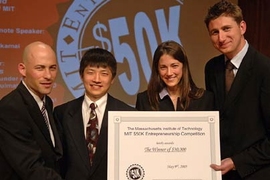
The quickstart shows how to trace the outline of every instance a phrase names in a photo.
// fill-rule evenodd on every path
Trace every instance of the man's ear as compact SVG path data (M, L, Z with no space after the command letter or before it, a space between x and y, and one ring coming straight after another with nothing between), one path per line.
M26 68L24 64L23 63L19 63L18 66L18 70L23 77L27 76L26 75Z
M240 24L241 34L244 35L246 31L246 22L245 21L241 21Z
M115 80L115 77L114 77L111 82L111 86L114 82Z

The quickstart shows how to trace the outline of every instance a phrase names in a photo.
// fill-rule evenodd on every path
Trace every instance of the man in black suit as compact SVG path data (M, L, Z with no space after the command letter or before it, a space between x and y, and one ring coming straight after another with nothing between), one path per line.
M223 175L223 180L238 180L242 179L249 180L265 180L270 178L270 143L269 139L270 135L270 59L257 51L247 43L244 37L246 29L246 24L243 20L241 9L238 6L227 1L221 1L212 6L209 10L205 20L213 46L223 54L208 61L205 67L205 77L206 89L214 92L215 98L215 108L220 111L221 154L222 160L220 165L212 164L211 166L214 170L221 171ZM234 80L229 91L225 92L225 61L230 60L233 65Z
M122 111L135 110L135 109L108 94L108 90L113 83L116 75L117 64L113 55L106 50L97 48L87 50L81 60L79 71L81 78L85 88L85 94L78 98L55 108L54 113L56 121L59 123L59 128L62 133L63 144L64 148L64 158L63 167L66 180L107 180L107 160L108 128L108 111ZM96 108L95 109L98 120L98 139L93 159L90 160L89 154L92 150L87 147L93 146L86 141L88 136L87 129L88 125L92 120L89 121L91 110L89 106L94 103Z
M60 169L57 165L58 160L62 155L62 148L59 136L56 130L56 126L54 122L52 113L53 105L52 101L47 95L51 92L55 78L57 74L57 64L55 54L51 47L41 42L33 42L25 48L23 56L23 62L18 64L18 69L23 78L18 87L6 96L1 99L0 104L0 179L5 180L61 180L60 175L56 172ZM45 119L41 111L44 102L46 109L44 111Z

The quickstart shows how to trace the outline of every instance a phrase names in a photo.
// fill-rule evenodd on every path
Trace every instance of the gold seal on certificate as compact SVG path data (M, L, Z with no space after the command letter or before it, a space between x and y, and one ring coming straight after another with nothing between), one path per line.
M172 111L174 112L166 111L110 111L108 122L108 178L116 180L207 180L221 180L221 172L210 169L210 164L220 164L219 122L219 115L217 111Z

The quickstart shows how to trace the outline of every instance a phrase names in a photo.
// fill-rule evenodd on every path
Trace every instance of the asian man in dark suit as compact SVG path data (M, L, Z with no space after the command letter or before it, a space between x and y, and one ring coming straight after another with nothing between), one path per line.
M18 64L18 69L22 77L22 82L18 85L16 89L1 99L0 104L0 180L60 180L62 179L58 173L59 171L58 161L62 155L62 148L59 136L54 121L52 112L53 106L52 100L47 95L51 92L57 73L57 65L55 53L50 46L41 42L34 42L25 47L23 58L23 62ZM45 102L45 109L42 108Z
M117 65L116 61L113 55L106 50L99 48L95 48L87 50L81 59L79 71L81 78L85 88L85 93L83 96L59 106L55 108L54 112L55 118L59 124L59 128L62 133L61 138L62 136L64 151L64 160L63 167L66 180L107 180L107 167L108 121L108 111L134 111L135 109L108 94L108 90L113 83L116 75ZM95 137L95 134L89 133L88 129L91 125L93 121L91 114L92 104L95 108L95 116L97 116L98 121L95 127L97 128L98 136L97 144L90 142L86 139Z
M248 44L244 37L246 29L246 23L244 22L241 9L236 5L227 1L222 1L217 3L210 8L206 17L205 21L213 46L223 54L215 57L208 61L205 67L205 78L206 88L214 93L215 97L215 109L219 110L220 114L221 155L222 159L221 164L212 164L211 166L214 170L223 172L223 180L264 180L269 179L270 175L270 80L270 59L260 53ZM233 63L231 74L235 77L230 88L225 85L228 79L225 75L230 76L229 69L225 70L225 62Z

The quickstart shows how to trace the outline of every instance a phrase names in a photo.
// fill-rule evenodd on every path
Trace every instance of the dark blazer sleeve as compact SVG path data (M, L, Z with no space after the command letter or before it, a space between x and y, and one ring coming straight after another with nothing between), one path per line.
M249 144L244 150L239 153L233 155L232 157L237 169L242 177L250 175L254 179L263 179L270 175L270 105L270 59L264 56L250 47L240 67L243 66L239 71L239 75L248 77L245 83L243 83L245 88L242 91L237 97L239 103L242 103L235 115L233 116L237 118L239 124L240 119L245 122L244 128L240 126L238 133L241 134L247 133L245 140L242 140L242 146ZM246 132L248 128L250 131ZM259 171L262 173L255 173ZM238 102L234 105L237 106Z
M54 118L56 125L60 138L60 139L62 143L64 139L63 124L62 126L63 117L66 112L65 112L67 108L67 104L62 104L64 105L60 105L54 108L53 113Z
M217 110L221 109L222 105L223 105L225 96L224 97L225 91L225 70L224 55L220 55L211 59L206 63L204 72L205 74L205 86L207 91L213 92L214 96L214 109Z
M32 98L33 106L26 104L25 99L15 90L14 92L0 100L0 147L1 151L0 156L0 174L1 178L13 179L42 180L61 180L60 174L59 176L54 169L56 164L57 158L54 149L44 136L41 131L33 119L41 117L42 119L42 114L38 112L34 118L29 112L32 111L34 112L40 109ZM31 99L31 94L30 96L26 97Z
M67 156L66 152L67 146L65 140L66 140L63 127L62 120L63 122L63 117L65 113L66 107L67 109L66 104L62 104L64 105L60 105L54 108L53 114L56 126L59 136L63 150L63 155L61 159L59 160L60 172L61 175L64 179L67 169Z
M108 95L108 99L107 106L105 111L111 111L109 110L116 111L135 111L137 110L133 107L132 107L119 99L115 98L109 94Z
M137 94L136 102L135 107L137 110L142 111L152 111L149 100L148 96L147 91L143 91L145 92L141 92Z
M197 99L192 99L190 103L189 108L186 110L193 111L213 111L214 109L214 96L212 92L205 90L203 96L201 98Z
M135 107L137 110L142 110L143 104L142 99L142 95L143 94L139 93L137 95Z

